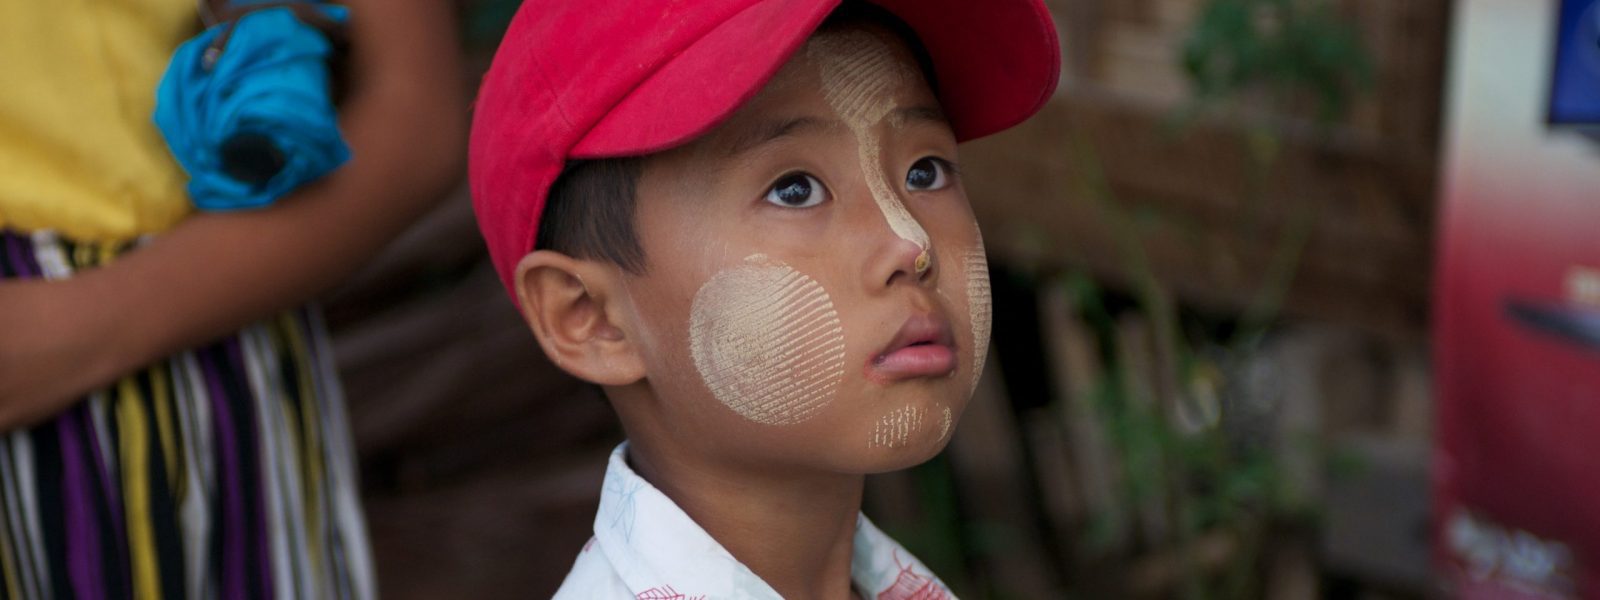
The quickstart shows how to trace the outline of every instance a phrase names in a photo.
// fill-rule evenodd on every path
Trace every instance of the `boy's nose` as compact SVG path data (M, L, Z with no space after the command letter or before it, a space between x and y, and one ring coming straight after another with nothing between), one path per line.
M932 248L925 248L911 241L897 237L885 239L880 247L869 271L870 284L887 288L902 282L920 285L932 280L938 267Z

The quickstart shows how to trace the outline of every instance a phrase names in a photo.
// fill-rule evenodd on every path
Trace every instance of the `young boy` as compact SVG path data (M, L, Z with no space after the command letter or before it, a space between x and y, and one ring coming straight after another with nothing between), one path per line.
M1038 0L845 2L821 0L528 0L513 21L481 90L472 135L470 170L477 215L496 267L544 351L562 369L603 387L629 437L611 456L594 531L557 598L945 598L950 593L923 565L858 514L865 475L917 465L942 449L974 388L989 343L988 277L980 235L955 168L957 142L1002 130L1032 115L1054 91L1060 53L1048 14Z

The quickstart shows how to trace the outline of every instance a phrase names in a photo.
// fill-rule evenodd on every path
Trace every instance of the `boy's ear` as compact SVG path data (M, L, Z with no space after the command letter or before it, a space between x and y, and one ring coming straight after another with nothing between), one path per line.
M545 353L559 367L578 378L604 386L619 386L635 383L644 377L643 362L633 342L616 323L617 315L610 313L618 304L608 302L613 291L620 289L615 271L593 261L579 260L550 250L538 250L524 256L516 268L513 281L523 316Z

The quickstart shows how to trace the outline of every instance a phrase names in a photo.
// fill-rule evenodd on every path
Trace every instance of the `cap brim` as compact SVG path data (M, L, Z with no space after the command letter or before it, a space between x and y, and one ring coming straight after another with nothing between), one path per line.
M982 137L1010 128L1037 113L1054 94L1061 74L1061 50L1052 15L1040 0L874 0L907 22L926 46L939 78L939 97L950 118L958 140L964 141Z
M593 158L646 154L674 147L707 133L755 95L774 76L838 4L838 0L766 0L754 4L711 31L661 67L615 107L572 148L572 158ZM1018 124L1042 107L1056 87L1060 70L1060 51L1051 17L1039 0L883 0L876 2L908 23L927 49L939 79L939 95L959 141L978 138Z

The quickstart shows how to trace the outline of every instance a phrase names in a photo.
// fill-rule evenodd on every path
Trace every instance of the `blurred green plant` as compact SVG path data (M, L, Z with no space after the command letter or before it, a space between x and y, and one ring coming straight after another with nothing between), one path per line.
M1328 0L1205 0L1178 57L1192 90L1191 103L1178 111L1180 128L1221 107L1245 104L1254 98L1266 102L1266 111L1289 112L1300 99L1312 99L1317 133L1324 136L1347 116L1356 98L1371 90L1375 65L1357 30ZM1314 223L1315 207L1303 202L1291 202L1292 212L1269 263L1265 281L1245 315L1236 346L1253 344L1281 308ZM1266 187L1282 148L1279 126L1261 119L1246 123L1244 155L1247 159L1247 188L1241 204L1245 209L1241 223L1255 223L1257 210L1267 198Z
M1338 14L1330 2L1319 0L1209 0L1204 4L1182 49L1181 63L1198 101L1205 103L1231 100L1241 93L1262 90L1280 97L1304 93L1315 99L1318 119L1327 123L1340 120L1348 110L1357 94L1371 83L1373 67L1371 59L1354 28Z
M1270 111L1287 112L1308 98L1312 104L1316 133L1324 135L1347 116L1356 98L1371 89L1375 64L1355 27L1327 0L1205 0L1178 57L1192 91L1191 102L1175 115L1180 128L1211 112L1259 101ZM1316 207L1296 202L1281 232L1262 284L1242 320L1240 345L1252 345L1279 312L1315 223ZM1281 151L1281 135L1275 125L1258 120L1248 125L1244 137L1248 188L1242 200L1241 234L1254 235L1266 193L1265 187Z
M1074 129L1074 171L1080 174L1084 196L1096 203L1119 244L1124 272L1139 309L1154 331L1156 395L1174 398L1176 408L1134 398L1114 350L1101 352L1107 362L1093 397L1096 416L1121 460L1119 493L1129 507L1155 500L1167 511L1169 548L1146 548L1146 552L1175 551L1180 572L1170 591L1186 599L1259 597L1262 593L1260 565L1276 528L1302 528L1315 513L1315 505L1291 483L1282 460L1269 447L1241 442L1215 418L1185 419L1172 413L1213 416L1225 407L1218 398L1236 364L1253 353L1279 316L1315 222L1316 209L1305 202L1293 203L1279 232L1261 282L1229 339L1202 352L1194 351L1183 331L1177 302L1152 269L1142 244L1142 211L1117 201L1092 146L1078 127ZM1178 59L1192 87L1192 101L1175 115L1179 131L1213 112L1246 113L1250 108L1285 114L1311 98L1317 134L1324 135L1345 118L1355 102L1371 85L1373 62L1354 27L1327 2L1315 0L1205 0ZM1290 198L1266 198L1282 142L1279 120L1245 119L1241 138L1247 171L1241 223L1256 223L1253 212L1268 200L1292 202ZM1065 280L1080 317L1096 330L1103 348L1118 344L1112 315L1102 300L1106 293L1085 275L1072 275ZM1221 532L1233 545L1223 565L1201 565L1196 549L1200 537ZM1092 521L1086 539L1091 553L1108 551L1108 526Z

